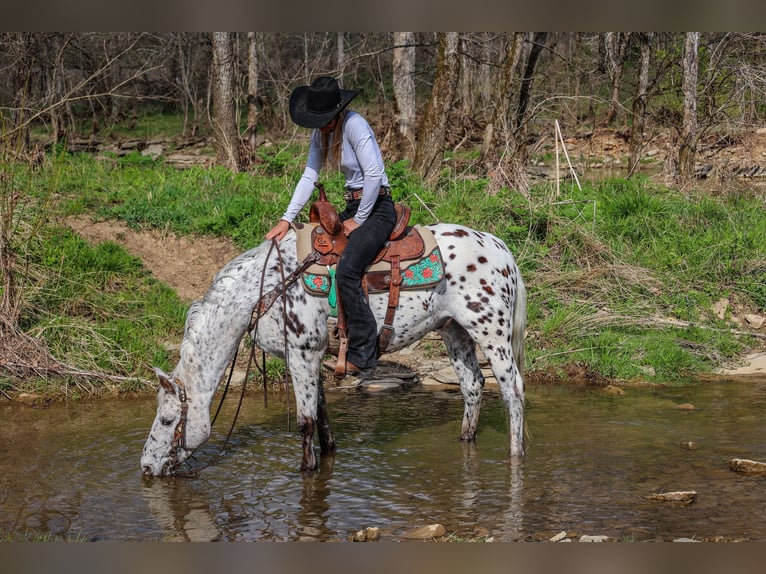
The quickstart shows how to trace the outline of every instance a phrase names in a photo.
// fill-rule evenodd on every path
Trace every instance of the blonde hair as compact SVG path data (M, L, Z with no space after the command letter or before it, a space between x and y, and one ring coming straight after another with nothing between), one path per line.
M330 133L321 133L321 151L322 165L339 170L340 168L342 147L343 131L343 125L347 112L346 108L336 115L337 122L333 131L331 132L333 136L332 145L329 144Z

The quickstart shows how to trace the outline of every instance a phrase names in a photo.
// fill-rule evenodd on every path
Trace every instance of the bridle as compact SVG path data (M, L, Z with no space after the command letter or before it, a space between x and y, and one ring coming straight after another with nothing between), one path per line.
M169 474L177 477L196 478L201 470L213 464L223 453L231 437L242 406L246 385L254 359L259 320L267 313L279 297L284 295L287 291L298 279L302 273L318 259L318 253L309 254L292 273L285 277L283 260L277 239L273 239L262 270L259 298L254 306L247 332L252 333L250 354L238 404L231 426L222 446L211 462L199 467L179 470L180 466L193 457L195 450L191 452L183 463L179 461L179 448L186 450L186 431L188 419L188 402L185 384L180 379L176 379L177 395L180 405L180 416L173 433L169 465ZM263 293L265 273L271 252L276 247L281 277L281 283L267 293ZM229 389L238 353L237 348L231 363L225 388L211 423L211 429L217 418ZM283 323L285 327L284 340L284 347L285 362L287 366L287 335L286 331L287 319L286 297L282 297L283 301ZM264 352L263 366L259 369L263 378L264 400L266 400L266 373Z
M188 414L188 404L185 386L179 378L177 381L178 391L178 398L181 410L179 420L174 430L174 434L171 443L170 468L172 474L176 474L176 471L180 463L178 459L178 448L186 449L186 429Z

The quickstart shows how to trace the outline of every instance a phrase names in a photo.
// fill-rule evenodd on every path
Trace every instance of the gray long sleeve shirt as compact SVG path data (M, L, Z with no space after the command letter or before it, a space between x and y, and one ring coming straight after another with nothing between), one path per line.
M361 225L366 221L378 197L380 187L389 185L381 153L373 131L366 119L354 111L349 111L346 115L342 130L343 138L340 168L346 179L345 188L350 189L363 189L362 197L354 220ZM307 163L304 171L294 190L290 203L281 219L292 222L310 198L321 169L321 133L318 128L312 131ZM331 133L330 146L333 137Z

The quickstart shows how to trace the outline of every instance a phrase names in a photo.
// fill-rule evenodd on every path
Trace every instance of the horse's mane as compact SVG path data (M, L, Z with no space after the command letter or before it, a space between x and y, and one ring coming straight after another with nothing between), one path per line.
M239 255L230 261L220 270L216 274L210 287L203 297L194 301L190 306L186 319L184 335L179 352L181 360L179 364L193 358L196 350L202 346L202 339L209 334L208 323L215 311L231 303L236 297L244 272L258 266L265 257L269 247L268 241Z

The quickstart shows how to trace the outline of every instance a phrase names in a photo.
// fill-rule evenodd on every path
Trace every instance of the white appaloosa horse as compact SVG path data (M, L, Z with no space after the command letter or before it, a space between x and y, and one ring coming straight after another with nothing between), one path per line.
M401 292L388 351L404 348L435 329L441 334L460 382L464 403L461 439L468 442L475 440L484 380L476 353L476 343L487 358L510 414L510 453L512 460L523 457L523 428L524 384L522 375L524 335L526 320L526 290L513 255L502 241L490 234L451 224L430 225L444 261L444 279L434 288ZM279 245L281 259L268 241L236 257L215 276L212 286L202 299L195 301L189 310L178 364L170 375L155 369L160 381L157 413L141 456L143 474L156 476L174 474L179 465L210 436L210 409L214 394L251 320L253 310L265 292L278 288L284 277L297 267L295 234L291 230ZM313 446L314 430L318 428L322 452L334 450L334 441L326 415L319 365L328 346L329 299L308 294L300 284L294 283L287 289L285 301L278 301L259 320L255 336L256 346L277 357L287 357L297 406L297 423L303 439L302 471L318 468ZM370 294L370 305L381 326L387 305L387 294Z

